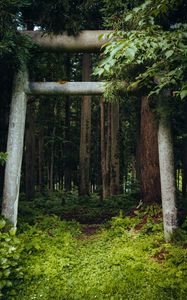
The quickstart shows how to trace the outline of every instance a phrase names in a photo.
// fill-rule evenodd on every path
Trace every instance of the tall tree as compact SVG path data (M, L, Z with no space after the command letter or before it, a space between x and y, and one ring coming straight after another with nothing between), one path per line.
M29 200L33 199L35 195L36 174L35 171L36 166L35 147L35 103L30 101L28 105L27 113L26 118L26 122L25 143L25 183L26 187L25 188L26 194L26 198Z
M81 125L80 146L80 189L79 191L80 195L85 196L83 195L88 195L90 191L90 154L91 132L91 97L89 96L83 96L82 100L81 113ZM83 81L90 81L91 77L91 58L90 54L83 54L83 64L82 77Z
M71 100L70 96L66 96L65 103L65 129L64 140L65 138L64 145L64 190L66 191L70 191L71 189L72 174L72 170L70 162L70 157L71 147L70 143L71 143L70 129L71 123ZM66 72L67 80L70 80L70 57L68 53L66 63Z
M182 161L183 165L183 169L182 186L182 192L184 197L186 197L187 193L187 138L186 134L185 134L183 144L183 159ZM185 133L187 132L187 99L186 97L184 107L185 119L184 123L185 123L184 125L185 129Z
M109 168L109 163L108 151L106 150L109 150L108 144L110 141L109 137L107 140L108 135L106 130L105 121L105 107L106 109L103 97L100 100L100 109L101 135L100 134L101 140L101 163L102 183L102 198L105 199L110 195L110 187Z
M111 195L115 195L119 194L120 189L120 185L119 170L120 172L119 163L119 145L118 141L119 131L119 103L117 102L113 102L115 103L111 103L111 154L110 173L110 193Z
M44 178L44 132L43 128L40 127L39 129L38 138L38 170L38 182L40 194L44 192L45 183Z
M153 203L151 202L159 203L161 200L160 176L159 164L158 149L157 124L155 114L151 110L148 97L144 96L143 95L141 105L141 119L140 142L140 152L139 150L140 158L140 162L141 184L141 190L142 198L145 203Z

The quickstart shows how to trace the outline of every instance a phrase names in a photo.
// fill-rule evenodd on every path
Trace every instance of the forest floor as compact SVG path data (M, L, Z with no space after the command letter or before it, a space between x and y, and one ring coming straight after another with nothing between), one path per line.
M49 300L84 300L102 299L125 300L187 300L187 239L184 231L180 231L177 235L177 240L174 236L173 243L164 243L161 212L159 207L150 207L145 209L137 209L124 216L123 212L103 224L81 224L75 221L65 221L54 215L37 218L37 222L33 225L24 224L24 228L20 229L19 238L23 246L23 250L21 254L22 274L14 282L14 292L5 299L26 300L36 299Z
M30 202L20 198L18 230L15 237L15 232L3 230L5 221L0 221L0 237L2 241L2 247L1 252L4 258L0 259L0 288L3 300L92 300L96 299L127 300L187 300L187 220L185 212L181 214L180 227L174 234L171 243L164 242L162 212L160 205L143 206L136 194L118 196L102 202L96 194L88 199L79 199L75 193L65 194L57 193L53 195L40 196Z

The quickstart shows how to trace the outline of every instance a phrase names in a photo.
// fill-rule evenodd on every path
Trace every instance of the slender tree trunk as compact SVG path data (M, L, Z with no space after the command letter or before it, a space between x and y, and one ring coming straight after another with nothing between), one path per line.
M25 30L29 31L33 31L34 29L34 24L32 20L24 20L25 24L26 22L26 27L27 29Z
M141 155L140 142L140 131L137 132L136 148L135 166L136 168L136 179L139 183L140 181L141 176L140 173L141 175L140 159Z
M161 184L162 206L163 212L164 232L165 240L170 241L172 233L173 233L177 226L177 220L176 197L175 179L174 170L174 160L173 147L171 131L171 127L169 118L165 115L161 113L160 116L158 134L158 142L159 156L160 172ZM166 91L160 100L160 107L167 96ZM158 111L162 111L161 109Z
M184 137L183 148L183 168L182 185L182 191L183 197L186 197L187 193L187 136ZM185 114L185 132L187 132L187 97L185 100L185 108L184 106Z
M54 150L52 147L51 152L50 162L49 173L49 190L51 194L53 191L53 181L54 165Z
M54 126L52 134L52 141L51 148L50 159L49 176L49 190L51 194L54 190L54 165L55 149L55 138L56 130L56 126ZM55 109L56 111L56 108Z
M82 98L81 117L81 126L80 147L80 189L79 191L80 195L84 196L85 195L89 195L90 189L90 154L91 132L91 97L89 96L85 96ZM91 56L88 54L84 54L83 57L83 81L89 81L91 76Z
M3 196L2 215L6 218L16 227L17 221L18 203L20 183L22 161L23 147L24 133L25 127L26 109L26 105L27 99L24 91L26 83L28 79L27 72L23 69L16 74L13 85L13 90L10 115L7 148L8 158L6 164L5 172L4 191Z
M36 168L35 159L35 104L31 102L28 106L26 120L26 127L25 144L26 148L25 153L25 174L26 192L26 196L27 200L30 200L34 198L35 194L35 166Z
M110 172L111 154L111 105L109 102L107 105L107 129L106 146L106 197L109 197L110 195Z
M1 140L0 147L0 152L6 152L7 139L8 125L9 106L8 104L9 104L7 99L5 95L2 95L2 101L0 107L0 142ZM0 165L0 198L4 197L3 196L3 193L4 177L5 166Z
M70 110L70 97L67 96L66 98L65 107L65 136L64 151L64 155L65 159L64 160L64 187L65 191L70 191L71 189L72 174L71 170L70 159L71 146L70 148L70 117L71 119Z
M156 122L155 115L150 109L149 104L148 97L142 97L141 112L141 119L140 142L140 163L141 169L140 167L141 183L141 192L144 203L160 203L161 201L160 173L159 165L158 148L157 124Z
M119 146L118 142L119 124L119 103L116 102L111 104L111 162L110 181L110 191L111 195L118 195L120 190L120 186L119 169L120 171L119 164Z
M44 181L44 136L43 129L41 128L39 129L38 144L38 178L39 190L42 194L44 191L45 184Z
M101 99L100 105L101 119L101 165L102 183L102 198L104 199L108 196L107 179L107 175L106 158L106 149L105 132L105 105L102 97Z
M66 96L65 103L65 134L64 153L64 189L65 191L69 191L71 190L72 174L70 158L71 147L70 146L70 141L71 137L70 136L71 116L71 98L68 96ZM66 63L66 75L68 81L70 77L70 58L68 53Z

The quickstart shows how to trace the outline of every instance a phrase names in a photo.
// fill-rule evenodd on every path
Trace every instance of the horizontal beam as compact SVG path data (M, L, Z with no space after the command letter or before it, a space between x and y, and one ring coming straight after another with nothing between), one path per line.
M63 83L57 82L29 82L25 90L26 94L31 95L102 95L104 92L105 82L67 82Z
M61 35L48 34L44 32L38 31L23 31L20 33L30 36L35 43L40 46L48 50L54 51L73 52L98 52L100 49L102 45L108 41L107 35L113 31L105 30L86 30L81 32L76 36L71 36L65 33ZM102 34L106 35L99 40L99 36Z

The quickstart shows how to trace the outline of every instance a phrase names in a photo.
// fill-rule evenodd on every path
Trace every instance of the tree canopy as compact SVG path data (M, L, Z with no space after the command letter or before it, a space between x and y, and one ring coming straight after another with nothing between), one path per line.
M139 6L134 8L128 12L124 11L117 23L117 27L115 32L109 35L110 40L103 48L102 60L99 64L99 66L94 73L107 78L122 79L127 79L128 83L128 89L138 86L147 88L149 92L158 94L165 86L173 89L175 95L179 95L183 99L187 93L186 87L187 49L186 43L187 39L187 33L186 16L182 13L187 5L182 1L154 1L148 0Z

